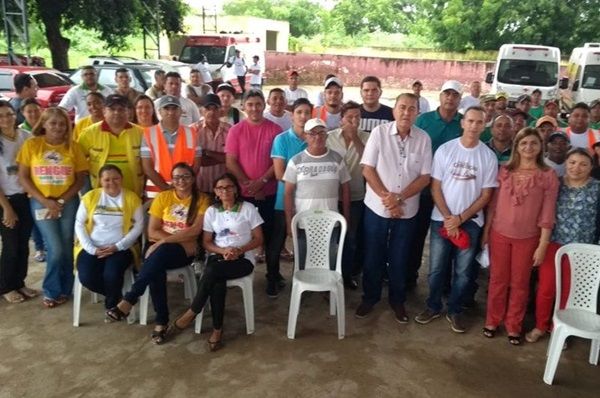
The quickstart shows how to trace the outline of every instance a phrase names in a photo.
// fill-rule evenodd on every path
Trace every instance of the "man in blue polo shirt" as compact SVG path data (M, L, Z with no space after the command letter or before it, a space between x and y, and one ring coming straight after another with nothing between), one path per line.
M463 90L461 83L454 80L444 82L440 92L440 105L436 110L424 113L418 116L415 125L425 131L431 139L433 154L444 143L461 136L462 132L461 122L462 116L458 111ZM431 215L433 208L433 200L429 188L425 188L420 194L419 208L416 218L416 226L414 239L406 270L406 290L414 289L417 283L418 271L421 265L423 250L430 223Z

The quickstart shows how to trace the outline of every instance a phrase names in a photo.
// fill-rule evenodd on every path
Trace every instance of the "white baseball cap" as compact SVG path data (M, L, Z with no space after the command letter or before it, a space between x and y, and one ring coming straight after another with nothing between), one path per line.
M459 81L453 80L449 80L444 83L440 91L443 92L447 90L453 90L460 94L464 93L463 92L463 88L462 85Z
M321 126L319 127L327 128L326 123L322 120L318 118L314 118L307 121L304 127L304 131L306 132L310 132L313 128L317 127Z
M324 88L327 89L330 84L335 84L341 88L343 87L343 83L342 82L339 78L335 77L331 77L325 81Z

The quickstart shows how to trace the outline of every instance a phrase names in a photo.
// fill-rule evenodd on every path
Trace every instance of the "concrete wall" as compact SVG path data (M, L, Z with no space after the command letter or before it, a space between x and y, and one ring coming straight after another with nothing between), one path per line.
M346 85L358 85L363 77L367 75L374 75L380 78L386 87L410 87L415 80L420 80L423 84L425 90L438 90L445 80L455 79L465 83L475 80L484 81L486 73L493 70L494 62L462 61L382 58L373 57L283 52L267 52L266 63L269 84L280 84L286 81L285 72L295 68L302 76L302 84L309 85L321 85L326 74L335 74L343 80Z

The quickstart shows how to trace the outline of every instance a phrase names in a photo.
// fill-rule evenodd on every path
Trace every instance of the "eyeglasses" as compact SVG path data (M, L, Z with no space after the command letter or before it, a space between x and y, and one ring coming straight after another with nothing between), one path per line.
M0 114L0 119L9 118L16 116L16 114L14 113L7 113L5 114Z
M218 186L214 188L216 190L214 191L225 192L230 192L234 190L235 186L233 185L229 185L225 186Z
M173 181L189 181L193 179L193 176L189 174L185 175L173 175L172 178Z
M307 132L306 135L310 137L318 137L326 135L328 133L325 131L322 131L318 132Z

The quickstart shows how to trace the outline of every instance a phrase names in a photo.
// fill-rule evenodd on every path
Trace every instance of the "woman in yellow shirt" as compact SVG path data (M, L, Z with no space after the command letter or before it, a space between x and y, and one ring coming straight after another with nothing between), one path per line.
M79 201L78 192L82 186L88 165L80 146L71 140L71 125L68 115L63 109L54 107L45 110L32 132L33 137L25 141L17 157L19 181L30 197L30 202L33 218L43 237L47 251L47 265L43 283L44 298L43 303L48 309L66 302L71 294L73 283L73 241L75 216Z
M193 168L183 162L175 164L171 172L173 189L162 191L153 201L149 211L148 239L150 244L147 246L141 271L131 289L117 305L106 312L107 316L113 320L119 321L127 317L132 307L144 293L147 286L150 286L150 293L156 314L155 325L152 335L152 341L156 344L163 344L169 319L169 313L167 304L166 271L187 266L192 262L198 248L198 237L201 233L203 222L203 216L210 203L208 195L201 193L197 190Z
M75 125L73 129L73 141L77 141L83 130L90 126L103 120L104 104L105 98L101 93L97 92L89 92L86 97L86 104L89 115L79 120Z

